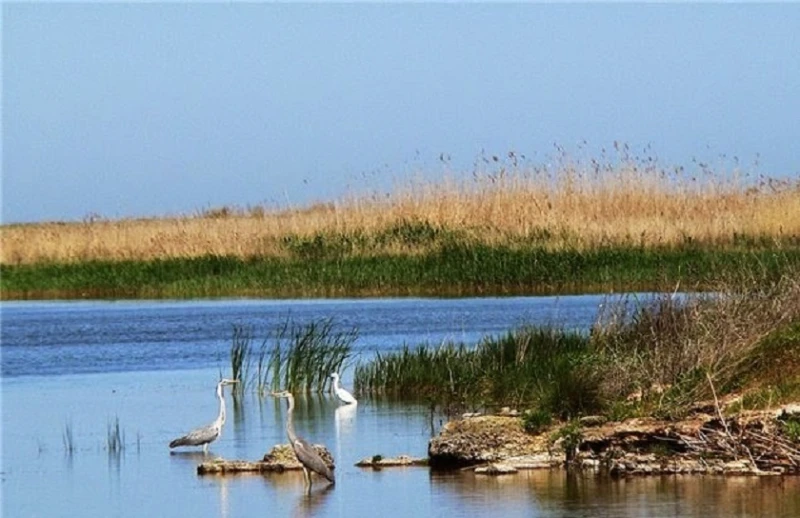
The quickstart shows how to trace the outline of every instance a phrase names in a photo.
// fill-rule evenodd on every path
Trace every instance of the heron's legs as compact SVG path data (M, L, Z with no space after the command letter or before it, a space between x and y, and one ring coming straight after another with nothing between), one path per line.
M208 449L209 443L205 443L203 446L203 452L205 456L208 452Z
M303 467L304 479L305 483L305 487L307 491L310 491L312 482L311 483L311 478L309 470L307 468Z

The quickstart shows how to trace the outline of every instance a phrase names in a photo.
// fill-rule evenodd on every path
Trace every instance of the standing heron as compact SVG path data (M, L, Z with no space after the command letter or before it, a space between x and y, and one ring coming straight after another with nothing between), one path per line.
M333 386L334 392L341 401L346 404L357 404L357 401L352 394L345 389L341 387L338 373L334 373L329 376L334 379Z
M293 396L290 391L272 392L273 397L288 398L288 411L286 429L288 438L296 456L302 467L304 474L306 489L310 492L312 482L310 472L312 471L326 478L332 485L336 482L332 471L326 464L314 448L304 439L296 435L293 422L294 400Z
M169 447L173 448L181 446L203 446L203 453L207 454L209 444L217 439L221 434L223 426L226 420L226 406L223 393L223 386L238 383L238 380L228 379L221 379L217 385L216 390L216 395L219 400L219 413L217 419L209 425L195 429L185 435L170 442Z

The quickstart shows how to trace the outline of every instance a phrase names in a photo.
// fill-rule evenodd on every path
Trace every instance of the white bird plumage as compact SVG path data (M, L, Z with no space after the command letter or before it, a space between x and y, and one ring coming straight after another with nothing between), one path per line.
M348 404L357 404L357 401L352 394L345 389L341 387L338 373L333 373L329 376L334 379L333 386L333 390L336 395L343 403Z

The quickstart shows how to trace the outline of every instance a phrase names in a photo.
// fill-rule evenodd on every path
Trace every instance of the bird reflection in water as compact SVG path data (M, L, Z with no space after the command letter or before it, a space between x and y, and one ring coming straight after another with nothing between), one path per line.
M335 486L331 484L314 490L309 492L304 492L299 498L294 515L299 517L314 516L322 516L321 510L324 508L323 504L328 498Z
M357 405L344 405L336 407L334 414L335 430L336 452L336 458L343 459L343 439L347 436L351 436L354 428L357 411Z

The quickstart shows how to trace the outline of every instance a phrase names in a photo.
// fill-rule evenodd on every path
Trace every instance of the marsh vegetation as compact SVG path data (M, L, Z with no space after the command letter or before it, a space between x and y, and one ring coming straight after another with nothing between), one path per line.
M547 327L521 327L501 337L488 338L473 346L453 342L404 347L400 352L376 355L375 359L359 365L354 376L357 391L417 398L453 412L494 409L505 405L527 410L526 427L539 429L554 421L602 413L612 420L645 415L673 418L682 416L696 403L735 393L743 394L740 406L754 410L800 398L800 277L794 269L774 279L763 272L730 277L716 285L713 293L679 297L669 292L646 300L623 299L604 307L590 333Z
M190 216L115 220L91 218L79 223L49 223L1 226L0 261L3 298L268 296L279 297L406 295L468 295L651 289L665 289L676 282L707 287L709 276L758 265L774 266L776 253L781 260L800 264L800 185L795 181L750 176L741 170L715 170L707 164L697 164L693 170L662 167L653 157L635 157L622 145L615 156L581 161L562 156L550 166L534 166L513 152L503 157L482 157L473 170L462 174L448 173L440 181L408 182L387 193L355 194L330 203L301 207L212 208Z
M257 348L254 344L255 331L251 328L234 325L230 354L232 378L240 381L234 389L234 396L242 396L248 388L252 389L261 397L266 396L270 391L287 390L294 392L321 392L330 388L331 384L330 374L341 371L349 365L352 353L352 346L358 335L356 329L344 330L336 329L333 318L322 318L303 323L299 323L289 319L270 331Z

